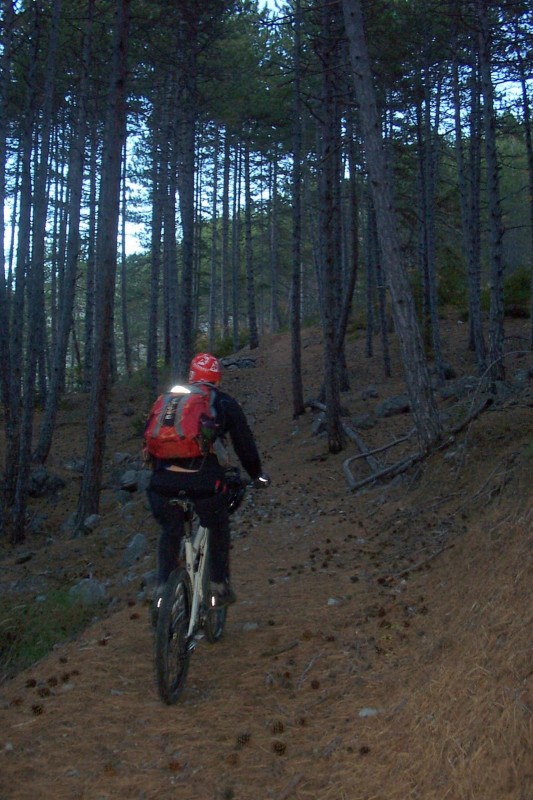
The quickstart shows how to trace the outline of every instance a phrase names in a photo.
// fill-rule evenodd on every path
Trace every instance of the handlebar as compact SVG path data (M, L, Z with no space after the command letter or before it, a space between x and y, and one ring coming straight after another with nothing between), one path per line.
M235 467L231 467L226 470L226 481L229 493L228 498L228 509L230 514L234 513L240 506L247 488L251 486L265 488L270 485L270 478L266 473L262 473L257 479L249 482L243 481L239 468Z

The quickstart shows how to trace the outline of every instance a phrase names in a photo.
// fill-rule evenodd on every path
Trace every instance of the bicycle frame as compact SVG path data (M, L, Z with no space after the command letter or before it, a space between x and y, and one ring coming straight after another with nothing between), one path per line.
M179 556L170 575L156 608L154 661L158 691L163 702L169 705L177 701L184 687L189 665L189 659L199 639L205 637L210 644L217 643L223 634L226 621L227 605L218 603L212 595L210 583L211 554L209 549L210 535L208 528L202 526L195 512L195 503L183 494L170 500L170 505L178 506L183 513L183 534ZM229 514L237 507L244 493L243 484L234 481L234 491L228 504Z
M206 612L208 599L204 597L204 575L206 564L206 555L209 542L209 530L205 527L201 526L195 515L192 501L185 499L175 499L171 504L180 506L184 513L182 549L182 557L190 582L192 592L190 617L187 638L189 642L193 644L193 638L198 626L202 602L206 604Z
M192 638L197 627L202 601L207 602L207 598L203 598L204 586L204 574L206 563L205 557L209 541L209 533L208 529L200 525L193 532L194 522L190 518L185 522L184 531L185 566L190 580L192 591L192 600L189 627L187 634L188 640Z

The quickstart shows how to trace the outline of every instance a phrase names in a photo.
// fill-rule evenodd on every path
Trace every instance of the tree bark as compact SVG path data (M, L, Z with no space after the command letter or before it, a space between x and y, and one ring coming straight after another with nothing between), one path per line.
M95 322L95 278L97 207L98 136L96 116L94 113L90 126L91 134L89 164L89 218L87 252L87 267L85 295L84 344L83 385L85 391L89 393L91 389L94 360Z
M15 498L13 509L13 535L19 540L24 537L31 460L36 380L40 354L44 352L45 344L44 273L45 246L48 198L47 187L52 119L52 102L56 69L56 57L58 45L61 4L60 0L54 0L45 69L41 132L41 146L34 184L32 254L27 275L28 309L30 313L27 338L27 351L23 378L24 384Z
M429 372L423 348L412 294L401 254L396 217L388 175L367 47L360 0L343 0L345 24L349 42L355 89L358 102L372 195L377 218L381 252L391 298L396 331L399 341L408 392L421 448L427 449L442 436L442 426L432 392Z
M216 328L216 313L218 298L218 246L218 169L220 138L220 128L215 124L215 138L213 146L213 189L211 223L211 254L210 277L209 307L208 322L208 349L212 352L215 344Z
M421 183L420 201L421 206L423 269L425 320L433 353L436 375L441 383L444 379L444 372L438 312L438 304L435 229L435 190L437 166L437 158L435 141L438 134L440 115L440 85L437 89L435 102L436 108L434 126L431 119L432 105L432 80L429 65L423 71L420 77L423 100L418 110L418 122L419 164Z
M347 147L349 178L348 183L348 208L346 226L348 233L346 251L346 264L342 298L336 336L336 348L339 355L339 359L344 358L344 344L351 312L354 294L357 280L359 264L359 255L358 204L356 178L356 165L353 124L351 118L346 122L347 138ZM347 369L344 380L348 381ZM348 389L350 385L346 383L344 388Z
M533 351L533 142L531 126L531 115L530 102L527 89L527 79L526 64L518 46L517 45L516 52L519 78L522 97L525 137L528 168L529 202L530 248L530 270L531 278L530 282L531 286L530 295L530 318L531 322L530 335L530 347Z
M5 422L7 455L14 452L10 438L12 430L12 411L10 402L11 392L10 380L11 368L10 337L6 334L10 331L9 310L9 299L5 268L5 220L4 216L6 192L7 122L7 101L11 72L12 45L15 16L12 0L7 0L2 4L0 66L0 263L3 267L0 271L0 328L4 333L0 338L0 396L3 405ZM4 533L8 512L7 494L5 487L0 496L0 534Z
M178 43L182 55L178 79L179 85L177 114L178 132L177 142L178 148L177 180L182 233L181 246L181 278L179 306L179 345L177 375L187 375L190 362L194 354L195 330L193 320L194 248L195 209L194 205L195 193L195 137L197 116L196 91L196 36L197 32L194 23L190 25L182 25L182 34Z
M126 374L128 378L132 378L132 359L130 339L128 307L128 288L127 271L126 238L127 205L126 194L127 172L127 156L126 149L124 146L123 159L121 205L121 248L120 271L120 286L121 314L123 345L124 366Z
M279 202L278 187L278 155L275 151L272 157L270 180L270 200L271 198L269 221L270 226L269 247L270 279L270 310L269 329L271 333L278 333L280 326L280 319L278 298L279 288L278 273L279 275L279 247L278 234L279 230L278 209Z
M491 72L491 33L486 0L475 0L478 28L478 40L481 82L484 108L483 113L485 140L485 152L487 179L487 191L489 210L490 244L490 302L489 325L489 374L493 381L505 379L505 366L503 357L504 347L503 259L502 242L504 233L501 206L499 182L499 171L496 144L496 121L494 107L494 91Z
M160 118L158 112L154 115L151 178L152 182L151 236L150 259L150 285L148 322L147 365L148 377L151 395L155 396L157 392L158 376L158 354L159 350L158 329L161 263L161 246L163 226L162 212L163 202L162 198L161 173L162 167L160 157L159 136L157 132L160 128L158 122Z
M482 375L486 368L486 353L481 311L481 299L479 249L479 213L476 219L476 206L473 202L474 197L479 197L479 169L478 148L471 153L470 182L467 181L464 153L461 116L461 99L457 58L453 59L452 71L455 136L455 149L460 200L463 247L467 268L469 307L469 325L471 345L475 352L478 370ZM476 113L475 101L471 110L471 116ZM477 95L473 87L472 95L474 102ZM468 189L470 185L470 197Z
M301 285L302 213L302 163L301 78L301 0L295 0L294 13L294 22L293 67L294 71L293 90L293 124L292 139L293 143L292 164L292 260L291 283L290 316L291 340L291 373L293 417L296 418L305 412L303 393L301 357Z
M247 303L249 336L249 345L250 349L256 349L259 345L259 339L257 325L255 288L254 262L253 257L252 226L252 213L250 163L250 143L245 141L244 160L245 204L245 246L246 268Z
M99 222L96 248L97 306L98 310L96 336L95 359L88 416L88 436L84 470L76 514L78 532L82 530L86 515L98 512L105 444L112 347L112 330L117 260L117 242L120 196L121 168L121 157L126 134L126 99L127 57L130 19L130 0L118 0L115 14L113 54L102 157L102 173L98 213Z
M57 414L60 394L64 386L66 359L69 337L72 329L75 292L80 246L80 224L85 144L87 131L87 115L89 64L92 41L92 22L95 0L87 0L87 26L84 39L82 58L82 73L80 79L77 117L70 155L68 174L68 186L67 195L69 199L68 230L68 237L65 268L59 295L59 321L46 406L41 425L39 439L34 455L34 460L43 464L49 456Z
M320 271L323 289L324 307L323 327L324 331L324 392L326 404L326 421L329 452L336 453L343 449L345 440L340 414L340 365L337 332L341 277L340 249L338 245L340 234L339 195L337 191L340 179L339 170L340 130L335 78L338 67L337 52L339 44L335 39L334 21L340 6L336 3L323 5L319 45L320 49L322 88L320 107L320 126L321 154L318 184L320 208L320 252L322 267Z
M232 248L232 320L233 350L236 352L240 347L239 306L240 290L240 247L241 225L240 207L241 195L242 152L240 146L237 142L234 149L235 153L233 199Z
M230 269L229 228L229 195L231 156L230 137L227 127L224 133L224 152L223 175L222 204L221 237L221 268L220 283L221 305L221 320L222 337L225 341L229 334L229 313L228 290L228 280Z
M41 35L41 12L39 8L33 8L32 42L27 79L27 91L20 135L20 194L14 290L12 294L11 323L9 331L10 356L9 395L6 417L6 448L4 482L4 503L9 512L11 528L11 543L15 544L23 540L25 535L25 524L24 501L29 469L30 452L21 452L21 443L25 438L20 411L24 402L23 383L26 377L23 367L24 337L24 321L31 234L32 178L31 172L33 128L37 110L37 84L36 67Z

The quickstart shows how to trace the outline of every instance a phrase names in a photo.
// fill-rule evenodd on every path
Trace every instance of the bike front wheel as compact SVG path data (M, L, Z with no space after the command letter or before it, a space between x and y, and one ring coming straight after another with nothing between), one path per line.
M175 703L183 690L188 670L191 652L187 635L189 626L191 609L191 590L189 578L185 569L181 568L172 572L166 584L159 611L155 636L155 669L158 691L163 702L168 705Z

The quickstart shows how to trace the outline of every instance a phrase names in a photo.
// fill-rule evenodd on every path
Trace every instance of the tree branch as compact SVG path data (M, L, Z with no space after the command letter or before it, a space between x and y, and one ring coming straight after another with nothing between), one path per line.
M413 431L409 432L406 436L370 451L361 438L348 426L343 425L346 433L359 447L362 453L351 457L343 461L342 470L350 491L356 491L370 484L385 478L391 478L403 473L433 453L443 450L452 445L455 440L456 435L466 428L486 410L495 400L490 396L484 399L463 421L447 431L444 440L430 449L417 452L387 467L383 468L371 454L389 449L411 437ZM365 458L372 470L372 474L361 480L355 481L350 469L350 462L360 458ZM325 412L325 406L317 401L309 401L307 405Z
M377 459L373 458L371 453L362 438L349 426L345 423L341 423L343 430L347 437L353 441L358 447L361 453L361 457L364 457L371 468L372 472L377 472L381 470L382 466ZM316 400L307 401L307 406L326 412L326 405Z

